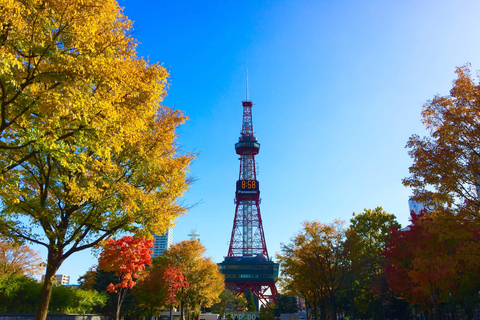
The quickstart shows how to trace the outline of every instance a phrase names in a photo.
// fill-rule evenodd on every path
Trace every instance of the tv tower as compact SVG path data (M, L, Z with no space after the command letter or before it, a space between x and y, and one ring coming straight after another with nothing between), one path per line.
M236 183L235 202L235 214L228 253L223 262L219 264L220 270L225 277L226 288L238 295L243 294L250 289L255 296L263 305L267 306L272 302L276 302L277 292L275 280L278 275L278 264L273 262L269 257L265 240L260 210L260 191L256 173L255 156L259 153L260 145L254 135L252 119L252 102L248 100L248 69L247 71L247 81L246 100L242 102L243 112L241 135L235 146L236 153L240 156L240 163L239 178Z

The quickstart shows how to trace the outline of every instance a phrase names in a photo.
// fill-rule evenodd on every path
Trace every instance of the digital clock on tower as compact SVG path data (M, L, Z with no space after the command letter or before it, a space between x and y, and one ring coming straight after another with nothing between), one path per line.
M258 192L259 188L259 182L256 180L238 180L237 183L237 192L244 193L249 193L253 192L254 193Z

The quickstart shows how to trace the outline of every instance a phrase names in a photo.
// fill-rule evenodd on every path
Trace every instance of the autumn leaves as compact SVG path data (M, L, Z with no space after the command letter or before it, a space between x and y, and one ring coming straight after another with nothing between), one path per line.
M413 199L429 209L418 213L411 212L410 225L401 230L394 217L378 208L353 216L349 229L344 229L343 223L324 224L317 222L305 222L303 228L290 244L283 246L279 256L283 272L282 282L284 289L293 294L302 296L324 315L328 312L335 317L341 309L354 316L405 318L412 312L425 312L437 320L440 315L460 310L471 318L474 310L480 302L479 252L480 222L480 83L471 76L470 65L457 68L457 77L448 96L436 96L423 106L422 119L430 135L426 137L412 135L407 144L413 163L410 168L410 176L403 180L404 185L413 189Z
M76 252L93 247L120 231L134 232L140 227L161 235L185 209L176 201L188 188L187 168L193 156L178 151L175 129L187 119L180 111L170 109L160 104L166 92L168 73L160 64L150 64L136 54L136 40L131 37L132 22L126 18L115 0L102 1L101 5L92 0L42 0L22 1L0 0L0 193L2 208L0 215L0 231L5 236L46 246L48 253L46 275L37 319L45 319L52 290L53 276L65 259Z
M104 243L98 266L101 271L113 272L119 277L119 282L108 284L106 291L117 294L116 313L116 319L119 320L122 303L130 288L139 306L147 310L150 317L157 316L159 311L172 306L179 306L183 318L184 311L199 315L201 308L210 306L217 301L220 294L224 288L224 280L218 269L217 265L205 256L205 248L196 240L184 241L174 244L164 252L162 257L156 258L153 262L150 257L153 241L141 236L132 237L126 236L116 241L111 238ZM93 273L91 281L96 282L98 273Z

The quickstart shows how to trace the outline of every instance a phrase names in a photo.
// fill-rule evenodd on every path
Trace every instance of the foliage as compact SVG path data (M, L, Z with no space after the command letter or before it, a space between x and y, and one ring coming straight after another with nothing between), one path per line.
M392 229L390 238L383 252L384 256L388 258L389 262L387 269L389 276L388 282L392 290L401 294L407 301L421 305L438 320L440 304L451 300L452 295L457 295L471 287L468 283L479 282L471 280L477 279L478 261L472 259L478 250L478 241L480 237L480 230L467 221L462 221L447 209L428 213L424 210L419 214L411 213L411 224L403 230Z
M282 247L282 254L278 255L282 271L283 284L289 288L289 293L297 292L308 301L313 302L314 305L320 304L322 313L321 318L325 317L325 309L328 301L333 318L336 319L337 309L337 304L336 297L344 282L345 278L346 257L344 248L345 232L342 221L335 220L335 222L330 224L324 224L316 221L312 222L304 221L303 228L291 241L291 243ZM302 288L302 284L307 285Z
M254 299L251 289L250 288L246 295L247 305L247 307L246 305L248 311L257 311L257 310Z
M105 292L99 292L92 290L88 290L76 289L72 287L62 286L54 286L52 293L52 297L49 309L49 311L53 313L72 314L89 314L93 313L95 308L103 307L106 303L107 299Z
M277 308L275 311L275 315L278 316L281 314L293 314L298 312L297 298L294 296L279 294L277 298Z
M274 303L272 303L267 307L266 307L262 305L260 309L260 314L259 316L260 320L274 320L275 318L274 314L277 307Z
M422 121L429 132L429 136L421 138L417 135L412 135L406 145L410 149L409 154L413 159L413 163L410 167L410 177L403 179L403 185L414 188L414 199L420 202L440 209L445 205L453 208L462 215L478 217L479 210L480 172L480 98L480 85L473 78L470 71L470 64L456 69L457 78L453 82L453 86L448 96L436 96L423 106Z
M0 312L23 313L34 313L38 307L40 294L42 285L33 279L22 275L14 275L12 276L5 276L0 278ZM95 308L103 306L107 298L105 294L102 294L95 291L76 289L72 287L60 286L55 286L53 289L51 302L49 312L54 313L69 313L86 314L93 313Z
M40 255L27 246L0 238L0 277L8 277L18 275L39 276L42 272L44 267Z
M211 306L211 312L216 313L223 317L226 313L231 312L235 312L246 307L247 303L246 298L241 295L237 296L231 291L225 288L219 296L220 301Z
M175 129L186 119L181 113L159 105L166 93L168 72L160 64L150 64L142 58L137 57L135 40L131 36L132 22L126 18L115 0L102 1L101 5L92 0L45 0L19 1L1 0L0 7L0 156L0 195L3 207L0 213L0 232L10 237L19 238L45 246L48 251L47 268L38 319L45 319L52 288L53 277L63 261L75 252L93 247L121 230L134 232L139 226L160 235L185 209L176 201L187 188L186 170L192 156L179 154L175 141Z
M14 275L10 276L6 276L0 277L0 312L22 313L25 312L35 312L38 305L41 288L41 284L29 277L22 275Z
M97 292L107 295L107 300L105 305L101 307L99 306L95 308L94 313L101 314L113 320L116 316L118 300L118 294L105 291L110 283L116 283L120 282L119 277L113 272L108 272L98 269L97 270L86 274L86 288L90 287ZM136 316L139 308L135 298L128 290L123 301L120 316L126 318Z
M355 304L356 312L366 316L375 313L381 315L383 311L381 307L386 303L388 288L386 281L385 269L386 265L385 258L379 255L380 250L384 248L388 238L390 227L399 228L400 226L396 220L395 216L384 211L382 207L378 207L374 209L366 209L360 214L353 214L353 218L350 220L351 224L347 232L347 240L345 246L348 253L347 258L350 268L345 287L349 291L345 294Z
M189 285L184 276L182 270L178 267L173 267L168 264L165 258L159 257L154 260L145 270L140 273L140 276L136 286L133 291L134 296L137 298L139 305L148 309L150 318L156 316L156 312L166 307L166 306L177 305L176 296L179 291L183 288L188 288Z
M219 272L217 264L213 263L210 258L204 257L205 251L205 247L195 240L186 240L179 243L173 244L168 250L164 251L164 256L169 264L181 269L189 285L189 288L183 288L178 292L177 297L181 305L181 312L183 317L183 309L186 308L194 313L199 314L201 307L209 307L219 301L218 297L224 289L224 280L223 275Z
M142 236L133 237L129 236L125 236L118 240L108 239L103 246L103 250L100 255L99 260L99 268L105 271L112 271L118 276L120 281L117 283L110 283L106 290L111 293L118 293L118 299L116 317L117 320L120 318L120 308L127 291L135 285L135 279L138 278L138 272L144 269L146 265L152 263L151 255L153 251L149 249L153 246L153 239L148 240Z

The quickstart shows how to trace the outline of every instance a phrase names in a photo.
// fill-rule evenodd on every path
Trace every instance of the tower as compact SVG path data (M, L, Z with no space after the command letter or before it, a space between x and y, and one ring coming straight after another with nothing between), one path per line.
M239 156L240 164L239 177L236 183L235 202L235 214L228 253L223 262L219 264L220 270L225 277L226 288L238 295L244 293L250 289L262 304L269 305L272 301L276 303L277 290L275 284L275 279L278 275L278 264L273 262L269 257L265 240L260 210L260 191L256 173L255 156L259 153L260 145L254 135L252 119L252 102L248 100L248 74L247 76L247 100L242 102L243 110L242 128L239 140L235 145L236 152Z

